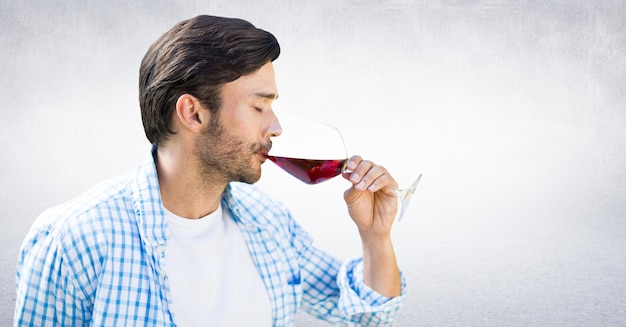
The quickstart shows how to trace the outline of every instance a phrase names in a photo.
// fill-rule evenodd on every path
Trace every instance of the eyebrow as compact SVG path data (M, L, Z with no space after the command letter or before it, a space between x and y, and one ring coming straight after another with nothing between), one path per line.
M279 96L278 94L272 93L259 92L254 94L256 95L254 96L264 98L272 100L276 100Z

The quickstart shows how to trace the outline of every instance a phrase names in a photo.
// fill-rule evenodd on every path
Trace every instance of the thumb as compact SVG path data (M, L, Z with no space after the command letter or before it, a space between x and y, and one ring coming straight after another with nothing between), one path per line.
M345 203L349 206L353 204L363 195L364 191L360 191L356 189L354 185L353 185L352 186L344 191L344 199Z

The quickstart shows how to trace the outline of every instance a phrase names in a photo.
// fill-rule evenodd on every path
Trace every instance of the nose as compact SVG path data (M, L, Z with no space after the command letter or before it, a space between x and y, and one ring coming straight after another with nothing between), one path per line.
M276 115L274 115L274 118L269 128L269 133L270 137L274 137L278 136L282 134L282 127Z

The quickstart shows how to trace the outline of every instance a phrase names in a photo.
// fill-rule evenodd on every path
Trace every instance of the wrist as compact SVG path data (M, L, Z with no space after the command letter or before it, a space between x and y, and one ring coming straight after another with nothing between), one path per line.
M371 230L365 230L359 229L358 231L363 246L375 246L375 247L389 243L391 243L391 234L389 230L382 232L376 232Z

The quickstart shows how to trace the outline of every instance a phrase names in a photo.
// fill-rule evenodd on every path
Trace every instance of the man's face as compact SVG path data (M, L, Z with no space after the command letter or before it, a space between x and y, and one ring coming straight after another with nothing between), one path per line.
M218 116L212 116L210 124L196 143L197 155L200 161L201 168L207 177L218 178L224 178L226 182L235 181L254 183L258 181L261 175L261 164L265 162L271 144L270 137L278 136L282 131L271 106L278 95L272 62L263 65L260 70L254 73L240 78L223 86L221 91L222 99L222 105Z

